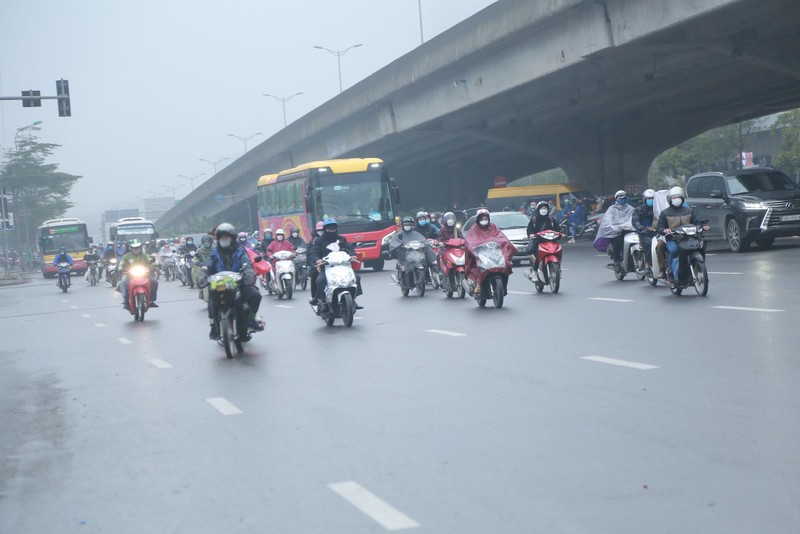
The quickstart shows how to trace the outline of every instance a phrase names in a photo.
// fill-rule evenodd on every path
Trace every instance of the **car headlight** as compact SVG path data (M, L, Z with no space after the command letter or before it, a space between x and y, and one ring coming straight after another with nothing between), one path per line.
M753 210L766 209L765 205L761 202L747 202L743 201L742 203L741 201L741 207L746 210Z

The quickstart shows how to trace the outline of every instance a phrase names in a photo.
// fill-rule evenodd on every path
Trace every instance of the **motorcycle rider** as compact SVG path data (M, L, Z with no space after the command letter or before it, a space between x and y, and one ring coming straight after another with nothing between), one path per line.
M684 191L681 187L675 186L669 190L668 195L669 206L660 212L656 229L656 233L667 236L671 234L673 229L686 224L698 224L699 222L693 209L685 204L686 195ZM671 285L675 283L675 276L677 276L679 265L678 242L673 240L666 240L667 258L667 280ZM704 232L709 230L709 226L703 226Z
M294 252L295 248L289 241L285 239L285 232L282 228L275 231L275 239L270 244L265 253L268 260L271 259L272 255L279 251L288 250L286 251Z
M559 232L560 228L557 222L555 221L550 213L550 206L547 201L541 200L537 205L529 221L526 232L529 237L529 242L525 253L534 256L534 263L533 267L534 271L538 270L539 259L538 256L538 246L540 239L536 234L546 230L552 230Z
M190 235L185 238L185 244L181 246L180 251L188 256L192 251L197 252L198 247L194 243L193 239Z
M67 252L65 247L61 247L58 254L56 254L53 261L53 265L57 266L60 262L67 262L71 267L74 263L74 260ZM71 282L68 284L71 285Z
M312 280L315 290L309 302L313 305L321 305L325 303L325 288L327 284L327 278L324 274L323 258L331 251L343 251L348 253L354 261L356 254L354 247L347 242L346 238L338 234L338 222L332 218L327 218L322 221L324 234L317 238L311 246L308 253L309 262L317 267L314 272L318 273L315 280ZM356 297L363 294L360 282L360 276L356 271L355 275L357 284ZM355 303L356 309L364 309L359 304Z
M415 230L427 239L430 238L440 238L440 233L435 225L430 224L427 214L423 211L419 211L416 215L417 224Z
M271 228L268 227L263 230L263 238L261 242L261 251L266 252L269 246L273 240L273 232Z
M151 288L149 308L158 308L157 300L158 282L152 274L150 257L144 253L142 243L135 239L130 242L130 252L123 255L119 262L118 268L122 273L122 277L117 289L122 293L123 301L123 307L129 311L128 286L129 279L128 270L135 265L140 265L146 267L150 272L149 277Z
M634 219L635 209L628 202L627 193L623 190L618 190L614 196L615 200L614 204L610 205L606 211L600 224L595 242L595 248L601 252L605 252L609 243L612 245L612 260L615 264L615 268L619 268L622 262L622 251L624 243L624 235L628 232L625 228L634 226Z
M404 244L413 241L419 241L425 243L425 254L428 265L434 265L436 262L436 257L431 247L427 242L425 238L414 226L414 218L407 216L401 220L401 230L395 234L389 244L389 251L390 257L397 259L401 259L405 252Z
M654 203L655 191L652 189L648 189L643 192L642 198L644 202L636 208L636 212L633 218L634 225L640 234L641 245L644 251L645 261L645 268L649 268L652 264L651 250L652 236L649 232L655 231L654 223L655 224L653 207Z
M87 262L94 261L99 263L100 257L96 250L94 246L91 246L88 252L84 256L82 261ZM85 275L85 280L89 281L88 280L89 272L88 263L87 268ZM98 281L100 278L100 274L98 271Z
M465 269L472 290L470 294L480 295L481 289L479 282L480 270L477 263L477 259L473 253L474 248L480 244L489 241L494 241L499 244L507 261L504 279L504 292L507 292L507 286L508 276L512 273L511 260L517 249L495 224L490 222L490 213L486 208L480 208L476 215L476 224L470 227L465 237L467 243Z
M287 239L288 242L292 244L296 248L307 247L307 244L300 235L299 229L293 225L290 229L290 235Z
M440 231L442 242L453 238L463 237L462 233L456 225L456 218L454 212L446 212L441 219L442 225Z
M198 273L196 268L201 268L209 258L213 247L213 239L211 235L206 234L201 237L201 244L199 248L197 248L193 261L192 276L196 283ZM199 289L199 298L203 300L203 290Z
M315 239L319 237L322 237L324 233L324 226L322 221L318 221L315 226L315 235L312 239L312 244Z
M230 223L222 223L216 227L217 245L210 254L205 264L204 270L208 276L223 271L243 272L243 283L241 289L242 298L247 304L249 308L248 328L258 331L263 331L264 327L255 319L261 302L261 295L255 284L255 272L249 256L245 250L237 241L237 234L235 228ZM216 309L216 299L210 296L208 300L208 311L210 323L209 339L215 340L219 338L219 332L215 321Z

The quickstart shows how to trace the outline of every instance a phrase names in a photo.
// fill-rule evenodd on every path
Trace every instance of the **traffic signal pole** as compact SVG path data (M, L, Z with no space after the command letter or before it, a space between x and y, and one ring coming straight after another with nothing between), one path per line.
M9 100L22 100L24 107L40 107L41 100L50 99L58 100L58 109L60 117L67 117L71 116L71 107L69 91L69 85L68 80L56 80L57 96L40 96L38 91L23 91L21 96L0 96L0 101Z

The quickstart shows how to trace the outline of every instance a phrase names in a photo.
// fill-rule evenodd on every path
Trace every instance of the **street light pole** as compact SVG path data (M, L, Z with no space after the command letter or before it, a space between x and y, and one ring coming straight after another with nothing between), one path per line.
M205 159L201 158L198 160L208 163L212 165L214 169L214 173L216 176L217 170L217 165L223 161L230 159L229 157L225 157L221 159L216 161L212 161Z
M172 190L172 198L174 202L176 201L176 197L175 192L178 188L185 186L185 184L180 184L177 186L169 186L161 184L163 185L161 186L168 190Z
M22 127L16 129L15 137L14 141L15 147L15 151L19 153L18 138L21 132L35 127L42 123L42 121L34 121L32 124Z
M419 19L420 35L421 44L425 43L424 42L423 31L423 24L421 0L418 0Z
M313 48L318 49L324 50L337 57L338 72L339 78L340 94L343 90L341 68L341 56L345 54L350 50L357 47L363 46L362 42L351 46L343 50L332 50L322 46L314 45Z
M284 127L288 126L287 125L286 112L286 102L290 100L296 96L302 95L304 92L298 92L294 94L287 97L280 97L270 94L264 93L261 95L271 97L278 101L282 103L283 111L283 115Z
M258 132L256 133L251 135L247 137L244 137L233 134L228 133L227 135L238 139L244 143L244 151L246 154L247 150L247 141L252 138L262 134L262 132Z
M205 175L205 173L200 173L196 175L192 177L191 177L184 175L178 175L178 177L181 177L190 181L191 187L191 191L195 190L194 189L194 185L193 184L195 179L199 178L201 176Z

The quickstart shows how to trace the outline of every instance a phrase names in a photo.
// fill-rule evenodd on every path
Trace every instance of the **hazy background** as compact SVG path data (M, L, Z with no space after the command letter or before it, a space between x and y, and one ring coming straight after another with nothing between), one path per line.
M189 181L177 176L205 173L194 186L213 176L213 167L199 158L215 161L227 157L218 170L243 153L245 145L228 133L244 137L263 132L247 142L250 150L283 127L282 104L262 93L286 96L303 91L285 105L290 123L339 93L336 57L312 45L341 50L359 42L364 44L341 57L344 90L420 45L418 0L299 0L291 2L243 0L234 2L203 0L189 2L147 0L130 3L101 0L70 2L52 0L15 2L4 0L0 8L0 95L17 97L23 89L41 90L42 95L55 96L55 79L64 78L70 82L72 118L58 117L56 100L43 101L41 108L23 108L20 101L0 101L0 144L3 150L13 148L16 129L42 120L41 141L62 144L50 161L59 163L62 171L83 176L73 190L71 200L77 205L67 214L85 219L99 242L100 215L105 209L143 208L143 197L174 195L164 186L179 187L174 193L178 200L190 191ZM422 0L423 28L426 41L491 4L494 0Z

